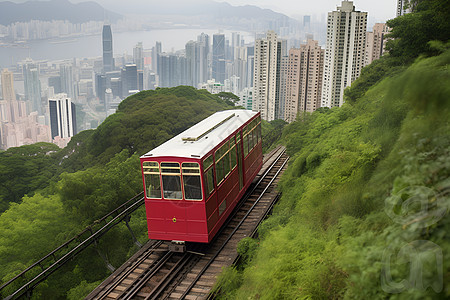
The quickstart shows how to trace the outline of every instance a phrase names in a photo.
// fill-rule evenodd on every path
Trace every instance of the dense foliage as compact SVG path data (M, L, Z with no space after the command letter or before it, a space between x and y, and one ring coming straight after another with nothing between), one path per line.
M218 288L223 299L333 299L340 298L363 299L442 299L450 297L450 217L450 122L450 50L445 50L448 39L448 1L415 1L417 12L390 22L395 36L401 41L394 41L395 48L405 42L410 44L403 54L392 48L391 54L366 68L359 79L346 92L346 102L341 108L321 109L310 115L303 115L284 129L282 140L291 156L289 166L280 183L281 199L270 218L263 223L259 231L259 239L252 242L245 238L238 246L238 252L244 257L244 264L226 269L220 277ZM429 31L428 23L420 24L415 22L429 22L428 17L432 18L435 26L446 33L439 37L433 34L419 41L414 37ZM411 66L404 65L423 54ZM418 27L408 27L411 20Z
M0 213L6 210L10 203L16 203L21 201L22 197L26 194L45 187L49 184L50 180L54 175L56 167L55 162L51 154L56 152L60 149L56 145L44 143L35 144L21 147L11 148L6 151L0 152Z
M66 148L60 150L54 145L44 143L10 149L0 153L0 209L5 210L0 217L0 286L40 258L142 190L139 156L148 151L218 110L233 108L220 98L203 90L180 86L175 88L168 88L142 92L128 98L121 103L117 112L109 117L95 130L84 131L74 137ZM126 225L121 224L103 236L97 245L92 246L37 287L33 293L33 299L79 299L84 297L110 273L105 263L118 267L137 250ZM147 239L145 211L143 207L133 214L129 224L138 240L144 243ZM1 292L3 298L25 283L20 281Z

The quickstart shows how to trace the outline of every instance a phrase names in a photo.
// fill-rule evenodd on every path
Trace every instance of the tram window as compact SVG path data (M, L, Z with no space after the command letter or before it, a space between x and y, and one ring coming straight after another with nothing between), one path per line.
M230 164L229 143L228 141L220 147L216 152L215 154L216 164L216 172L217 184L219 184L230 172Z
M212 164L213 163L213 159L212 155L208 156L203 162L203 169L205 170L209 168Z
M143 167L144 179L146 190L146 194L147 198L154 198L161 199L161 190L160 175L159 166L158 162L143 162Z
M214 188L214 170L211 166L211 168L205 172L205 177L204 175L206 186L206 190L208 194L208 197L213 192Z
M204 179L205 189L207 193L207 198L213 192L214 188L214 170L212 166L213 162L213 158L210 154L203 162L204 175Z
M202 200L202 192L200 172L200 167L198 163L182 163L183 183L184 187L185 199L188 200Z
M257 133L258 139L258 143L260 142L262 138L261 137L261 124L260 122L257 126Z
M237 154L236 149L235 140L234 136L233 136L230 141L230 154L231 166L231 170L232 170L236 167L237 163Z
M249 139L248 137L249 143L249 150L253 149L254 145L254 138L253 136L254 130L252 130L252 127L253 123L250 124L250 129L249 129L250 131L248 135Z
M244 157L246 157L248 155L249 151L248 144L248 140L247 127L246 127L243 132L243 143L244 153Z
M180 168L179 163L166 163L162 162L161 165L163 192L164 198L167 199L182 200L181 177Z

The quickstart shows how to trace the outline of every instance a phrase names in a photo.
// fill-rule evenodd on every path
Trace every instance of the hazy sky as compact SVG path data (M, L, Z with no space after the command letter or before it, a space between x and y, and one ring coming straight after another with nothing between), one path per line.
M325 18L327 12L335 10L340 4L342 0L224 0L214 0L217 2L227 2L233 5L246 5L246 4L258 6L262 8L268 8L295 18L302 15L315 15L319 18ZM396 11L397 0L354 0L353 2L357 10L363 11L367 11L369 15L369 23L382 22L395 17ZM133 8L139 9L139 7L149 7L161 5L161 3L176 3L177 0L91 0L97 2L106 8L114 11L118 13L123 13ZM195 5L207 0L183 0L183 4L188 4ZM84 2L89 0L68 0L74 3ZM25 0L9 0L17 3L27 1ZM149 13L146 10L139 13Z
M243 5L248 4L271 9L275 11L283 13L294 18L297 15L314 14L318 15L325 14L336 9L341 4L342 0L262 0L227 0L227 2L233 5ZM369 12L369 17L376 22L385 22L386 20L394 18L396 13L397 0L354 0L353 3L357 10Z

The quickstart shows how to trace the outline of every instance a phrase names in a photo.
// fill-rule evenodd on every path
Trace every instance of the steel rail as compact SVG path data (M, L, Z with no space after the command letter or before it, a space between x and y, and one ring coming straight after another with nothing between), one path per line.
M167 253L159 260L157 262L152 269L145 273L140 280L133 285L129 290L121 299L132 299L142 288L149 280L149 279L157 273L170 258L176 254L176 253L171 251L167 251ZM184 258L191 255L187 253L183 253L185 254L179 259L178 263L184 259L186 259Z
M217 257L236 232L247 218L252 211L259 202L269 188L277 177L289 159L288 157L261 193L260 195L254 203L234 229L229 235L225 241L220 248L216 251L214 255L208 262L200 271L195 278L187 288L180 298L180 299L184 299L200 278ZM285 152L284 149L271 166L270 169L272 169L282 156Z
M151 248L147 249L145 253L134 262L133 263L129 268L129 269L124 272L120 274L120 276L115 278L113 282L108 286L108 288L104 290L99 293L94 297L92 298L101 299L105 299L108 295L111 292L118 286L119 286L122 281L130 274L144 261L153 253L155 249L159 247L163 242L161 241L157 241Z

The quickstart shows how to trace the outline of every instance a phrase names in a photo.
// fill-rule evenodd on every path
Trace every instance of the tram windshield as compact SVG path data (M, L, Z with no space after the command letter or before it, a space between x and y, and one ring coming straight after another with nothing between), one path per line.
M202 200L202 192L200 172L200 167L198 163L182 163L183 182L184 186L185 200Z
M165 162L161 162L161 169L163 190L163 194L165 199L169 199L182 200L181 177L180 167L179 163L169 162L171 163Z
M160 176L159 163L157 162L143 162L143 169L145 186L147 198L154 198L161 199L161 191Z
M142 164L144 176L144 182L147 198L160 199L177 200L184 200L201 201L203 197L201 177L200 166L198 163L182 163L180 169L180 163L176 162L149 162L147 161Z

